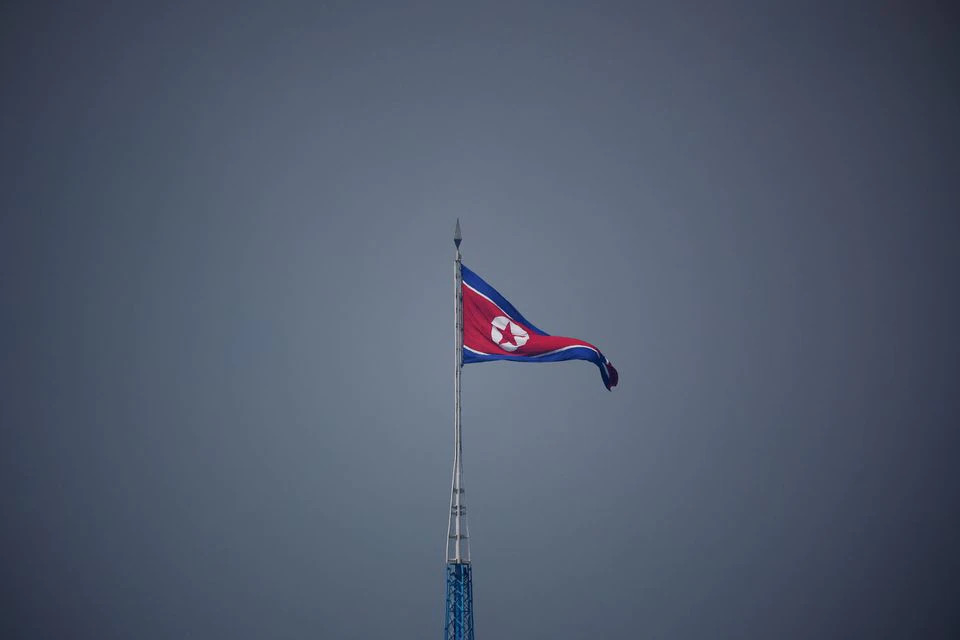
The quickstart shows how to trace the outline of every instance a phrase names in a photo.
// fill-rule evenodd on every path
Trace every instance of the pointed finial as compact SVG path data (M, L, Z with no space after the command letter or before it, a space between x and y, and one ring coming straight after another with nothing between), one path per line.
M461 243L462 239L460 227L459 222L459 218L457 218L455 229L454 238L454 242L458 250Z

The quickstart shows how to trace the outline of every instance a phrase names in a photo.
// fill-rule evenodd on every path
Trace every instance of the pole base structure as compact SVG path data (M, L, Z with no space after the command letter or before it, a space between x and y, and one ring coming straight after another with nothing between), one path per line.
M449 563L446 567L446 600L445 611L444 640L474 640L474 628L472 588L472 571L470 563Z

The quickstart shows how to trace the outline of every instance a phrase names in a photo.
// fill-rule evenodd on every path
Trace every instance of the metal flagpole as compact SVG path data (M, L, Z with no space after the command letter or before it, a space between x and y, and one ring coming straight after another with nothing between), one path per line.
M454 281L455 289L455 365L454 385L455 403L454 427L455 432L454 461L451 486L451 501L446 548L446 597L444 640L473 640L472 568L470 562L470 554L462 473L461 404L462 337L463 333L462 285L460 244L462 239L458 219L453 237L456 248Z
M464 502L462 459L461 400L462 345L463 320L462 315L462 303L461 254L459 248L461 238L459 220L457 221L454 238L456 249L454 280L455 342L455 361L454 384L455 404L454 427L455 434L454 451L454 462L451 492L451 512L448 528L447 561L457 563L470 561L468 534L466 524L466 508Z

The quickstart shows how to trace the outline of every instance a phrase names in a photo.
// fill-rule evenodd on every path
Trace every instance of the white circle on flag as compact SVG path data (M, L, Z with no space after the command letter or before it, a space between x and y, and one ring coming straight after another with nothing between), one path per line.
M504 316L498 316L491 321L491 339L495 343L502 349L509 352L513 352L526 343L529 338L529 334L525 330L514 323L508 318Z

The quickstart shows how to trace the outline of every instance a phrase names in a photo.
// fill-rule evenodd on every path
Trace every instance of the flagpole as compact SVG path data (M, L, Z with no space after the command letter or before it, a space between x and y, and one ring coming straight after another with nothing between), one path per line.
M461 415L462 329L462 286L460 242L459 220L457 220L454 237L454 241L456 248L455 271L455 435L457 478L456 486L457 520L455 547L455 558L458 563L462 561L461 553L462 519L463 506L462 501L462 460Z
M453 475L451 485L451 503L446 546L446 594L444 628L444 640L474 640L472 584L472 571L463 484L461 425L461 382L463 335L463 308L461 258L460 248L461 240L460 225L457 219L454 237L456 249L454 270L455 367L454 378L455 412L454 420L455 436Z
M456 250L454 266L455 371L454 378L455 411L454 420L455 441L451 491L451 507L448 529L446 562L461 563L470 561L467 530L466 525L462 471L461 404L462 342L463 323L462 302L462 284L460 244L462 239L458 219L454 236ZM450 540L453 541L452 554Z

